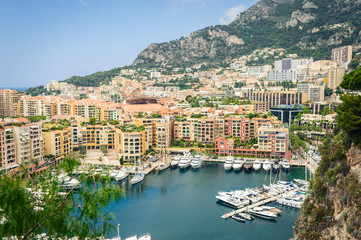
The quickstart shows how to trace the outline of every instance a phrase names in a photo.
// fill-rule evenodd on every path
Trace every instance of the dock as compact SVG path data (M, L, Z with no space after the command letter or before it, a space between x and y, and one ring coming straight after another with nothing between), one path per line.
M225 214L221 216L221 218L226 219L231 217L236 214L246 212L255 207L257 207L277 200L278 196L282 195L281 194L273 197L270 197L264 200L262 200L253 204L241 208Z

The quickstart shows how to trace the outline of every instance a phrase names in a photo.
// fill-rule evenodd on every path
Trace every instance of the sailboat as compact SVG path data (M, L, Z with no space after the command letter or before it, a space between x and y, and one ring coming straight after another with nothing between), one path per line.
M130 182L133 186L134 185L143 181L145 176L143 173L137 173L131 178ZM134 161L135 167L136 165L136 157Z
M161 146L160 153L162 161L158 163L158 168L157 166L158 171L162 171L170 167L171 164L166 161L166 145L165 140L166 142L165 136L161 141ZM164 139L164 143L163 145L163 141Z

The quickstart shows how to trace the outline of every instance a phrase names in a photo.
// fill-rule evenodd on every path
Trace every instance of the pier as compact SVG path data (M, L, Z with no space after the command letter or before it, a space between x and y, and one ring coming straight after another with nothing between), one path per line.
M246 212L255 207L257 207L277 200L277 199L281 194L278 195L273 197L270 197L264 200L262 200L253 204L241 208L225 214L221 216L221 218L226 219L231 217L236 214Z

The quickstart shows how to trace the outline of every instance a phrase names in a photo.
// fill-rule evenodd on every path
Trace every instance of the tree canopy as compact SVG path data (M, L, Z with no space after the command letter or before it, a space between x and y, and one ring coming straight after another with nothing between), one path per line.
M76 236L80 239L101 237L109 233L116 228L109 222L115 217L105 208L113 201L118 202L122 195L122 191L119 185L111 183L109 175L100 176L95 174L95 170L90 168L86 175L85 173L77 176L78 182L70 187L64 188L64 177L68 176L70 179L74 177L73 172L80 164L75 158L67 157L63 161L58 168L52 167L48 168L44 174L38 176L33 172L31 172L29 167L22 165L19 173L13 176L5 175L0 176L0 217L0 236L5 237L15 237L23 239L33 239L40 235L45 233L48 237L55 238L75 237Z
M350 72L350 73L345 75L343 80L340 85L342 88L352 90L361 90L361 67L360 67L355 70Z

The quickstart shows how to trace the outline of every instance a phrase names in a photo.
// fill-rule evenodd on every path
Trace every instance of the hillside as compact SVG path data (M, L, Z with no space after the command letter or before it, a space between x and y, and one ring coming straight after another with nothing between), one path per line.
M199 30L191 33L189 37L183 37L177 40L163 43L154 43L140 53L133 64L137 65L144 64L149 66L163 64L171 64L181 66L226 60L246 54L256 49L265 47L284 48L289 52L297 53L301 56L313 56L316 60L329 58L331 49L343 45L354 45L355 49L361 48L361 0L261 0L241 14L229 25L220 25Z
M321 148L322 159L311 182L310 187L309 194L304 203L304 206L294 228L295 239L361 239L361 138L360 134L361 130L361 95L346 94L341 97L343 103L339 105L337 111L338 115L337 122L337 127L333 136L329 136L324 142ZM345 76L344 80L341 84L343 88L355 91L361 89L361 68L358 69Z

